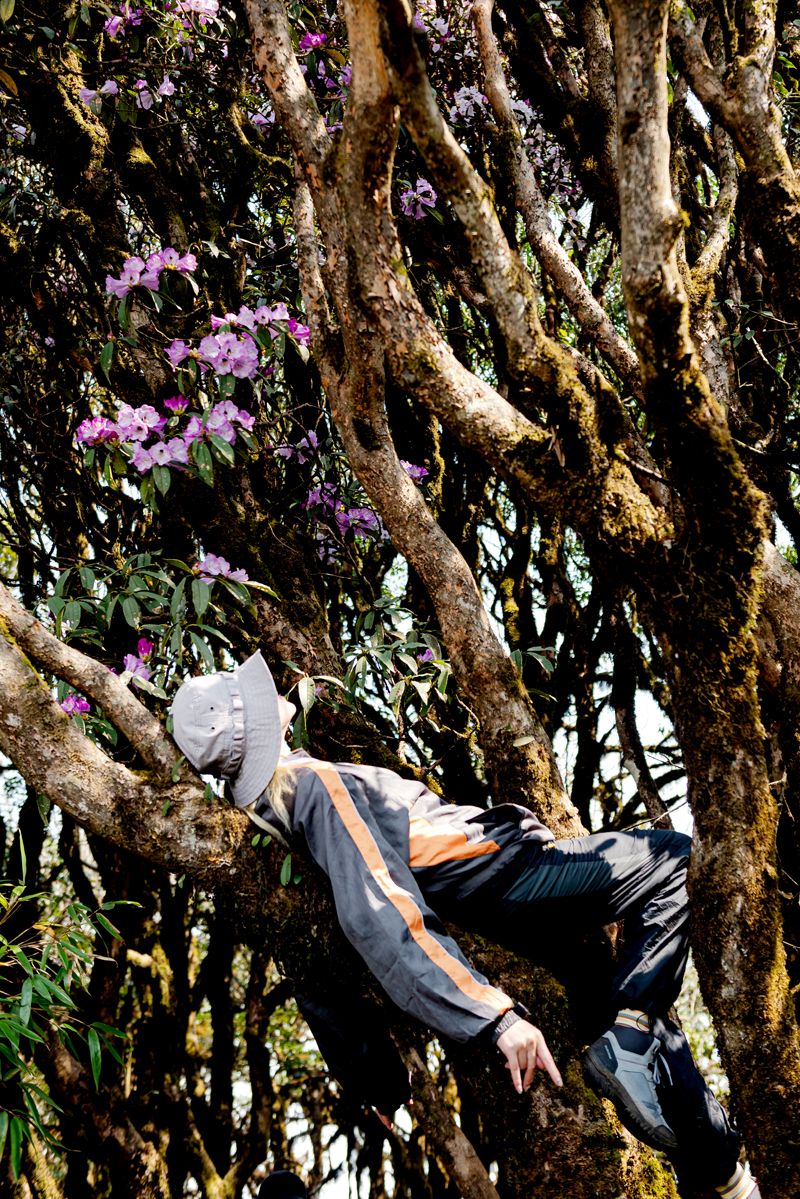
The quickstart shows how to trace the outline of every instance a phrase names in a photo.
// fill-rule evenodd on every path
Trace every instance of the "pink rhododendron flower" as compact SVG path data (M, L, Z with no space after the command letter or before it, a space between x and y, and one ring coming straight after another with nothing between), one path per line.
M181 340L175 339L167 349L166 354L175 369L190 353L190 348L186 343Z
M168 466L172 460L171 453L166 443L162 442L158 442L149 448L149 453L155 465Z
M227 578L233 581L242 582L248 582L248 574L242 569L232 571L227 560L214 554L209 554L194 567L205 582L213 582L214 576Z
M142 473L152 468L153 464L153 459L149 451L143 448L141 444L137 444L131 457L131 464Z
M105 417L100 416L92 419L87 419L82 422L77 431L77 441L90 446L120 439L120 431L115 423Z
M169 398L164 401L165 407L169 409L174 415L181 415L187 411L189 404L188 399L180 394Z
M185 441L181 438L176 437L166 443L171 455L172 464L179 464L188 465L189 460L188 455L188 447Z
M136 678L140 678L148 682L150 678L150 671L142 660L134 654L126 654L123 661L124 670L132 672L133 676L132 683Z
M211 411L206 422L206 428L209 434L215 434L230 444L234 444L236 437L236 433L229 421L216 409Z
M289 318L288 327L290 332L300 344L308 345L310 337L309 327L301 324L293 318Z
M143 79L138 79L134 85L134 90L136 93L136 106L148 111L153 106L154 100L149 88L147 81Z
M107 18L104 24L104 31L111 39L115 39L117 36L123 23L123 18L119 16Z
M307 32L299 42L299 50L304 53L308 52L312 49L324 44L327 39L327 34Z
M66 699L61 702L60 706L65 713L71 716L78 716L82 717L90 711L90 705L86 699L75 694L71 694Z
M138 642L137 647L137 654L141 660L146 661L153 654L154 646L152 642L145 638L141 638Z
M184 431L184 442L189 444L204 437L204 429L202 419L196 415L191 415Z
M430 473L426 468L412 464L404 460L401 460L401 465L409 476L416 482L420 481Z
M433 208L437 199L437 194L429 182L420 178L417 182L416 189L409 188L400 198L403 213L408 216L413 216L417 220L421 219L426 215L424 207Z

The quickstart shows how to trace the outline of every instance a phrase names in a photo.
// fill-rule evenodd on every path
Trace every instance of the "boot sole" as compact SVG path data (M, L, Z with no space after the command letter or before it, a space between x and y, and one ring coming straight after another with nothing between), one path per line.
M601 1063L590 1048L585 1055L585 1066L590 1079L598 1091L605 1097L612 1101L623 1125L640 1140L652 1148L667 1152L674 1151L678 1146L677 1138L664 1126L658 1126L648 1120L634 1103L627 1091L614 1074Z

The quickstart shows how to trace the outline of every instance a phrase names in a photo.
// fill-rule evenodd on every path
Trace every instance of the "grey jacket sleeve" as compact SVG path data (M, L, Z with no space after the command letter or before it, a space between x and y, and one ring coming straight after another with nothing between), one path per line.
M488 1030L513 1002L470 966L433 911L426 904L411 871L381 833L357 779L340 775L327 763L316 763L301 773L292 812L294 830L303 837L313 858L331 880L339 922L346 936L394 1002L406 1012L453 1041L466 1042Z

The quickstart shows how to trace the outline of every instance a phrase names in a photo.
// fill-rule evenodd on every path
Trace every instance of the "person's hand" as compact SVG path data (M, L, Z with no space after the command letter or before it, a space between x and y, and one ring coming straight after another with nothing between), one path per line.
M497 1046L506 1056L506 1068L510 1070L513 1083L518 1093L526 1092L530 1087L534 1071L537 1067L546 1070L555 1084L560 1087L564 1084L541 1031L527 1021L519 1020L504 1032L496 1042Z

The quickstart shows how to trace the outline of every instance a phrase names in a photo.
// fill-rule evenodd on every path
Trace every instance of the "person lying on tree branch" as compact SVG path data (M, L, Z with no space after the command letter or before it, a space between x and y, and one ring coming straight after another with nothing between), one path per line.
M581 939L589 929L625 919L625 945L612 979L583 979L592 988L598 1036L586 1051L585 1068L593 1089L613 1102L621 1122L642 1142L669 1155L683 1184L696 1188L715 1188L726 1199L759 1197L758 1185L738 1163L740 1139L698 1072L682 1030L667 1015L680 990L688 954L689 912L685 881L692 839L675 831L639 830L559 840L527 809L509 802L487 809L447 803L420 783L373 766L327 763L287 747L285 737L296 707L280 695L259 651L236 670L193 678L182 685L172 707L174 740L195 769L227 780L236 804L316 862L329 877L342 930L392 1000L403 1011L456 1043L491 1041L505 1057L512 1085L521 1093L530 1088L535 1069L544 1069L557 1087L563 1081L543 1036L524 1008L473 969L442 924L449 919L541 965L568 984L580 973ZM404 1102L408 1094L396 1065L385 1075L393 1081L384 1094L368 1094L370 1070L359 1067L375 1048L383 1060L391 1058L388 1037L362 1035L342 1010L301 999L301 1007L335 1076L360 1088L388 1125L387 1106Z

